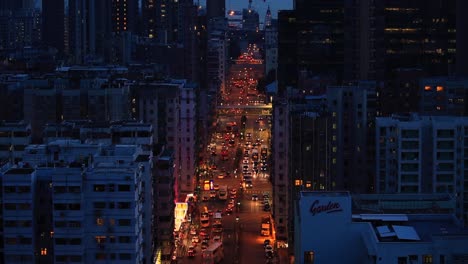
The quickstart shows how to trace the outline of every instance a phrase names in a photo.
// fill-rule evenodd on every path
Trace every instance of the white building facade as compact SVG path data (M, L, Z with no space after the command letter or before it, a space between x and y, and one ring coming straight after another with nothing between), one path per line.
M457 217L466 224L468 217L468 189L465 188L468 177L468 118L464 117L442 116L421 116L414 115L377 118L376 123L376 181L377 191L381 193L450 193L457 197Z

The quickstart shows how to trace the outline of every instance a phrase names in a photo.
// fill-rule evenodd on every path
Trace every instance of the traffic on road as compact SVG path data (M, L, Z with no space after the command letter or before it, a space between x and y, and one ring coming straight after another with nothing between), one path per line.
M276 263L274 248L274 229L270 212L271 208L270 156L271 116L269 111L237 107L250 104L266 104L265 95L258 92L256 76L263 73L253 71L249 63L258 64L258 47L250 44L247 49L235 63L243 63L231 68L225 93L221 95L220 107L217 111L217 118L207 145L203 150L203 158L199 167L199 191L195 197L196 213L178 234L179 253L177 257L177 263ZM234 106L230 109L225 109L226 105Z

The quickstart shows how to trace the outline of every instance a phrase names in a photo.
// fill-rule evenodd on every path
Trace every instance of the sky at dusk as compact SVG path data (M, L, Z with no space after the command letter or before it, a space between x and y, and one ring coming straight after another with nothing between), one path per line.
M273 17L277 19L277 10L292 9L293 4L293 0L252 0L252 6L259 14L261 22L263 21L268 7L269 5ZM231 10L231 9L240 11L244 8L248 8L248 0L226 0L226 10ZM205 6L206 0L200 0L200 4Z

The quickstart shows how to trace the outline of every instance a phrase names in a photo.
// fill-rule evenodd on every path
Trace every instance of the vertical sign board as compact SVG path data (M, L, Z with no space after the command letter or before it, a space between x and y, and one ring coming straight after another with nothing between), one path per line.
M310 250L315 252L316 260L324 259L324 260L333 258L340 249L347 245L339 243L346 241L345 237L349 232L352 217L351 214L351 198L348 193L309 193L301 198L300 204L301 213L301 220L300 227L302 239L301 244L302 251L306 251Z

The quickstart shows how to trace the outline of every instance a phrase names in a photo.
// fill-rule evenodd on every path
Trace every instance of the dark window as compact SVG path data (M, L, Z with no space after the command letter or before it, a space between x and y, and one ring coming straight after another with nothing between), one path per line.
M131 240L129 236L119 236L119 243L130 243Z
M118 222L119 226L130 226L131 222L131 220L129 219L119 219Z
M106 208L106 203L104 202L94 202L94 208L97 209L102 209Z
M130 260L131 258L131 254L127 253L120 253L119 256L120 260Z
M129 192L130 190L130 185L118 185L118 191L123 192Z

